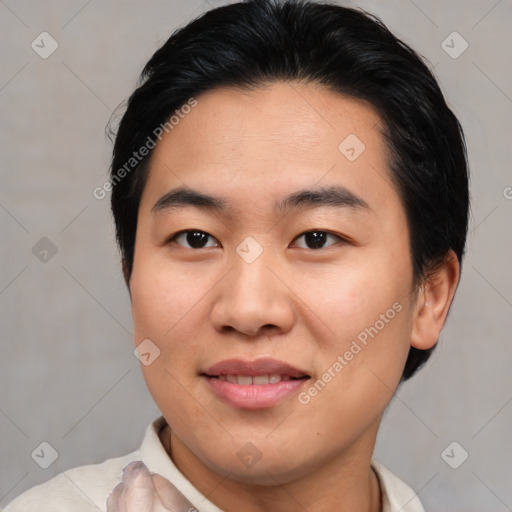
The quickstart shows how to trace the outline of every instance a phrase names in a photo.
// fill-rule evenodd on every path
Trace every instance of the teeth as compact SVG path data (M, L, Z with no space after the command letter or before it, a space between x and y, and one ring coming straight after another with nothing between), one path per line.
M222 374L218 376L219 380L225 381L229 382L233 384L244 385L259 385L276 384L282 381L290 381L291 377L287 375L273 374L269 374L254 376L232 375L228 375Z
M252 383L255 385L265 385L269 383L269 376L267 375L262 375L260 376L254 376L252 379Z

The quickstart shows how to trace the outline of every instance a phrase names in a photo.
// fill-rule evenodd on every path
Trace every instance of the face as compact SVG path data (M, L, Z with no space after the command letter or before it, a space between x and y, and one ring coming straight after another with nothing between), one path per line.
M370 106L314 85L276 83L251 91L218 89L196 97L197 104L157 145L151 159L149 177L140 203L133 269L130 282L136 345L147 339L159 349L159 357L142 369L150 392L184 450L210 470L242 482L266 483L271 475L282 483L298 478L361 449L371 453L380 418L399 382L411 342L414 308L411 298L412 272L408 227L404 208L390 180L380 118Z

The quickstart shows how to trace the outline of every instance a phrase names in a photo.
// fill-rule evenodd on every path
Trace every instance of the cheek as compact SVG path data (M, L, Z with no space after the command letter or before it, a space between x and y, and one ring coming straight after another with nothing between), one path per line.
M297 293L315 314L318 320L322 320L327 326L332 336L319 338L317 341L324 343L326 350L339 348L340 340L352 340L363 330L372 326L378 321L381 326L380 316L390 310L388 316L394 321L397 311L393 307L394 302L399 302L402 306L401 316L404 316L404 303L409 291L409 281L405 275L399 276L392 263L382 258L373 258L369 255L360 257L360 261L355 260L349 265L344 263L338 266L332 266L320 272L313 268L303 273L295 280ZM398 328L397 321L387 322L387 316L384 320L388 331L388 325L392 323Z
M383 409L400 379L409 349L412 324L412 310L409 304L410 281L405 276L401 278L389 262L368 258L366 262L338 271L329 270L330 278L317 276L301 279L304 300L327 326L330 334L326 336L317 336L316 367L321 374L314 376L321 381L304 399L305 403L311 398L315 400L319 409L339 406L343 409L349 403L353 405L353 410L362 412L368 408L375 410Z
M189 394L183 392L182 386L190 388L191 383L195 383L199 368L198 357L209 344L204 341L212 336L207 324L208 293L219 279L201 264L181 265L171 265L164 255L148 251L139 251L139 260L135 260L130 284L135 343L138 344L148 338L159 348L159 356L152 365L141 366L148 388L157 404L162 410L172 402L173 407L194 409Z
M340 430L344 430L343 442L353 441L381 415L388 404L400 380L409 349L410 329L410 313L403 302L387 300L380 296L371 303L360 304L354 297L354 302L337 308L331 326L336 334L324 341L323 350L318 353L316 366L318 372L299 396L298 423L303 421L311 432L321 432L324 439L336 439L340 434Z
M195 273L187 272L180 268L179 270L155 258L148 258L139 264L135 264L130 285L132 301L132 313L137 341L141 338L150 338L162 345L162 349L169 344L165 340L176 339L176 333L181 332L180 339L184 335L183 331L193 320L197 312L197 307L205 293L205 288L209 284Z
M191 400L188 383L195 377L197 348L201 345L197 329L200 324L197 318L199 311L198 305L205 292L197 276L171 268L165 261L150 254L146 255L141 252L139 261L135 260L130 285L135 343L139 344L142 340L149 339L159 348L159 356L149 365L140 365L149 391L158 407L170 423L172 428L181 431L186 430L186 426L180 424L180 418L201 417L201 408L196 400Z

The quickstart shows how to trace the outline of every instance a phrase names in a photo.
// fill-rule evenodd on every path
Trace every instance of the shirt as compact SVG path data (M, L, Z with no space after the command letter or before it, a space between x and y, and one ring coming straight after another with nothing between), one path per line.
M194 486L177 468L163 446L158 433L167 425L165 418L159 417L148 426L144 439L139 449L125 456L109 459L102 463L77 467L63 472L46 482L33 487L22 494L8 505L3 512L106 512L106 501L113 489L121 480L124 467L134 461L143 461L151 473L158 473L171 482L191 503L200 512L223 512L198 491ZM372 459L372 465L379 479L382 496L382 512L425 512L415 492L398 477L376 460Z

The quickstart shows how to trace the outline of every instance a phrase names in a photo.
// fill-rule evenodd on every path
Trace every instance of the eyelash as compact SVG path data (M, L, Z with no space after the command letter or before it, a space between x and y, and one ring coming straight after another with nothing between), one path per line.
M187 230L183 230L175 234L168 240L166 244L174 243L186 249L197 250L212 247L203 247L197 248L189 247L185 247L175 241L179 236L188 234L189 233L199 233L207 235L212 238L215 238L208 233L201 230L195 229L189 229ZM309 230L302 233L297 237L293 240L296 240L301 237L310 233L320 233L327 234L327 236L335 237L342 243L349 243L348 239L339 235L326 230L314 229L316 230ZM328 246L315 249L305 248L311 250L316 251L330 247L337 244L336 243Z

